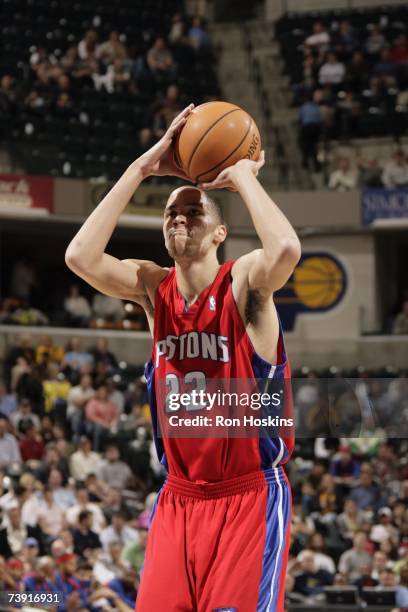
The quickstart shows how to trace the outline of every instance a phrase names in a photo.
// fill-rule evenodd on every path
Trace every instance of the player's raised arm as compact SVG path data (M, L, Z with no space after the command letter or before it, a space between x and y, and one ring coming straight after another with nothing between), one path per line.
M290 276L301 255L301 249L299 240L293 227L285 216L269 196L258 180L257 175L264 163L263 151L259 160L255 161L245 159L226 169L211 183L203 183L202 189L227 188L239 192L247 206L263 248L242 257L243 266L248 272L248 283L250 288L256 289L265 296L270 295L284 285Z
M98 290L106 294L121 298L136 299L138 295L145 293L143 273L144 268L149 273L157 274L158 267L151 263L138 260L120 260L107 254L105 250L115 228L119 218L133 194L144 178L153 175L175 175L187 179L174 163L173 152L171 145L174 137L184 124L193 107L191 104L181 112L173 121L163 138L149 150L131 164L113 187L84 223L67 248L65 259L69 268Z

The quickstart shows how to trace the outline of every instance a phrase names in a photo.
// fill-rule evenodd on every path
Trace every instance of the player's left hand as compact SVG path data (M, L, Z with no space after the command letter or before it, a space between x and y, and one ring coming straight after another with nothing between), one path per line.
M236 180L237 176L241 173L251 171L256 177L265 163L265 156L264 151L261 151L259 159L257 161L246 159L242 159L232 166L228 167L221 171L219 175L211 182L203 183L199 184L199 187L204 190L219 189L225 188L231 191L237 191Z

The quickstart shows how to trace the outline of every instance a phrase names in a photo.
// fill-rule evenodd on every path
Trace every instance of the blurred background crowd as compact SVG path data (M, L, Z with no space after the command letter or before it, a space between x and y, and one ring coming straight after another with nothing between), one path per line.
M102 338L91 348L82 346L80 340L73 337L68 347L58 346L47 336L36 346L29 336L21 336L18 343L11 347L5 360L4 379L0 386L0 539L1 587L6 590L53 591L64 592L67 601L60 610L132 609L137 595L138 578L143 561L150 511L165 474L155 455L144 375L121 364ZM335 439L327 426L322 409L322 380L316 372L294 372L295 377L304 377L304 384L294 387L295 407L300 430L309 434L300 435L288 471L293 491L293 510L289 569L287 577L288 602L316 604L324 599L325 587L353 585L362 596L366 587L395 588L401 607L408 606L408 441L402 437L387 439L379 414L383 405L394 407L400 424L408 413L408 396L404 372L372 372L372 376L388 376L390 384L385 388L369 380L367 371L319 373L323 377L352 376L360 380L359 396L364 392L370 400L372 419L365 418L364 432L358 419ZM352 402L348 390L336 403L346 424L345 410Z

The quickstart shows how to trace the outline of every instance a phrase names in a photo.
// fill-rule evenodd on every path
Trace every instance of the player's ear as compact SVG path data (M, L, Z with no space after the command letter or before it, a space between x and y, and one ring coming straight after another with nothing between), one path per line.
M217 243L221 243L224 242L227 236L227 229L226 225L220 224L221 225L217 225L215 232L215 237L217 241Z

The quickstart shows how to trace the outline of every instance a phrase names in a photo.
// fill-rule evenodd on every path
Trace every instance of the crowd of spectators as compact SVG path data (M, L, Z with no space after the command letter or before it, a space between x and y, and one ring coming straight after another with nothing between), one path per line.
M134 303L126 303L120 299L98 293L94 293L91 299L81 293L80 285L76 284L69 285L67 294L60 307L51 312L44 311L41 306L42 291L36 291L37 283L34 265L28 260L24 258L16 260L12 270L10 286L5 298L0 303L0 324L23 325L44 325L87 328L101 328L135 330L147 330L147 323L146 318L141 307Z
M7 351L3 382L0 386L0 587L4 590L56 591L64 593L65 602L61 610L121 610L128 612L134 607L147 538L148 517L164 475L155 453L147 402L146 385L142 376L126 380L116 357L102 339L91 350L84 349L76 338L65 349L46 337L36 346L29 337L24 336ZM354 393L360 400L365 399L369 415L359 403L364 420L364 431L350 412L351 398L348 385L341 387L341 378L332 378L336 408L342 415L342 423L351 422L351 430L327 438L322 409L322 389L328 389L313 371L294 385L295 410L302 434L287 468L293 492L290 558L286 582L288 603L305 602L312 607L324 600L326 586L354 585L363 598L365 588L394 588L399 609L408 606L408 444L401 427L408 410L406 378L391 378L385 381L370 380L362 370ZM399 438L388 436L380 416L388 406L398 407Z
M381 163L377 158L367 159L363 158L355 161L350 157L344 156L339 157L335 162L335 166L329 175L328 184L329 189L337 191L346 191L362 187L401 189L408 187L408 157L406 153L402 148L398 148L389 159Z
M177 12L168 21L165 15L157 15L155 24L142 13L139 21L132 32L132 20L125 29L127 33L116 30L108 32L105 24L97 14L92 20L92 27L85 31L78 31L78 25L74 23L70 33L67 29L66 38L52 44L56 31L61 30L61 23L68 29L69 15L56 22L47 40L39 40L25 51L24 57L18 63L18 70L0 71L0 109L8 121L2 125L19 153L18 142L30 140L36 151L34 158L49 155L49 164L56 163L51 154L62 159L61 174L72 175L74 159L82 159L82 175L95 175L99 161L100 173L108 176L121 163L130 161L131 149L134 158L159 138L177 113L194 98L195 103L215 95L217 91L216 78L212 66L214 62L208 32L202 18L198 16L189 17ZM50 173L51 169L44 169L42 173ZM21 52L13 47L10 52ZM84 133L89 137L84 144Z
M75 337L65 349L46 337L35 347L30 337L23 336L18 343L10 348L5 360L4 379L0 384L0 589L10 591L53 591L64 594L64 602L57 610L117 610L128 612L134 609L140 571L144 557L149 516L155 497L154 492L163 481L163 472L154 454L144 378L139 377L127 384L123 382L117 360L103 340L98 340L92 350L83 349Z
M299 140L305 168L320 169L316 153L319 140L337 138L347 142L350 138L365 137L374 134L400 137L407 127L408 105L408 34L406 22L406 12L404 8L396 16L388 15L382 10L365 18L357 11L348 13L347 18L322 13L321 19L308 17L301 22L298 17L284 17L277 26L277 34L291 79L294 104L299 107Z

